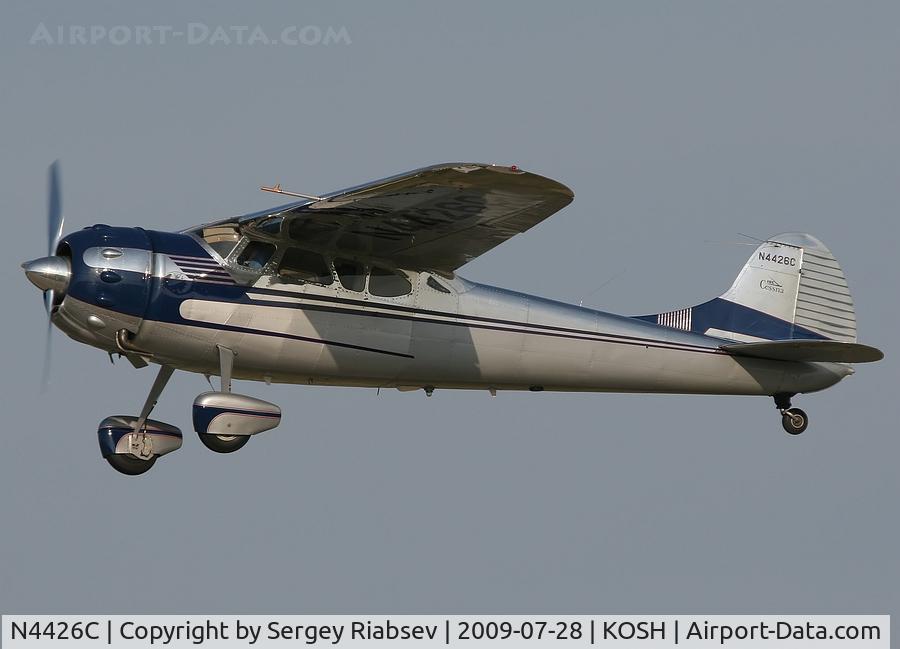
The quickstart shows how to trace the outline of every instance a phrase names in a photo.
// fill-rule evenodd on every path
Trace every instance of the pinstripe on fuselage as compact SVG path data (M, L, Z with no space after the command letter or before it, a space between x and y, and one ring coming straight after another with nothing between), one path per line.
M438 291L428 285L429 272L407 273L414 284L411 294L397 298L383 298L344 289L336 280L331 286L287 282L265 274L248 285L234 278L201 243L191 237L150 231L133 233L113 231L127 241L123 256L109 261L95 252L95 233L82 231L65 239L73 247L75 280L53 320L76 339L115 352L115 328L123 327L134 333L132 344L157 362L194 372L218 374L217 344L235 350L234 373L237 378L293 383L334 385L698 393L763 394L812 391L832 385L847 373L841 366L737 358L717 349L722 341L699 334L470 282L460 278L436 278L449 292ZM120 282L110 286L97 279L99 269L117 265ZM84 324L92 314L110 323L105 329L92 330ZM110 296L115 307L103 302Z
M236 376L294 383L375 386L705 393L770 394L788 389L799 392L825 388L842 377L834 368L818 365L734 358L718 349L720 340L458 279L448 282L454 293L446 296L431 295L427 307L421 293L427 289L423 274L409 299L381 299L370 296L350 296L340 290L313 285L264 287L265 281L249 288L214 286L202 296L158 297L135 342L163 358L176 340L193 341L174 345L180 352L167 360L183 364L185 358L204 359L202 371L216 373L215 343L236 350Z

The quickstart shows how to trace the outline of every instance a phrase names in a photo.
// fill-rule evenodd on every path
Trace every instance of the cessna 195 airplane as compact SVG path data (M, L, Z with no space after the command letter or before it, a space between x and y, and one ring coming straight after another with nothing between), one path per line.
M420 389L430 396L434 389L529 390L756 395L773 397L786 432L797 435L807 429L808 415L790 405L793 395L826 389L854 372L849 364L881 360L881 351L858 343L853 304L841 266L822 242L807 234L781 234L761 243L726 293L696 306L636 317L616 315L467 281L456 273L461 266L568 205L575 195L565 185L515 167L468 163L439 164L320 196L286 192L278 186L261 188L302 199L289 204L172 233L96 224L63 237L58 166L50 166L48 256L22 264L28 279L43 291L51 323L77 341L126 357L135 367L159 364L158 374L139 416L108 416L98 427L101 455L119 472L137 476L183 444L178 427L148 418L174 369L221 377L220 390L201 393L193 403L193 425L202 442L214 452L229 453L240 449L254 435L278 426L281 416L279 406L231 391L233 379L302 384Z

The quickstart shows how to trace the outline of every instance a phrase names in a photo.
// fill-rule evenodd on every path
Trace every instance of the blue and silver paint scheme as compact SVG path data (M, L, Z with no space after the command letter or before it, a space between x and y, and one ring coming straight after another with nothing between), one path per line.
M250 436L278 426L282 412L275 404L231 392L231 378L299 384L433 390L438 389L504 390L772 395L787 433L802 434L810 421L803 411L790 405L793 395L825 389L854 372L850 364L881 360L882 351L857 342L856 316L846 279L833 254L811 234L787 233L762 241L725 294L696 306L631 318L468 281L457 274L459 268L512 237L535 226L570 203L575 195L565 184L517 168L476 163L444 163L320 196L291 194L304 200L174 233L97 224L64 237L57 164L50 167L47 256L22 264L27 278L42 291L52 323L75 340L127 358L134 366L161 365L139 416L106 417L98 431L101 453L116 470L132 476L146 472L157 458L182 446L178 428L148 418L175 369L221 377L220 390L201 394L193 404L193 424L207 448L224 454L241 448Z
M234 351L234 378L311 385L341 385L370 387L645 392L767 395L808 392L830 387L852 372L848 366L835 363L789 362L736 356L722 350L723 338L702 333L694 327L715 304L695 308L689 327L672 327L655 315L634 319L467 281L455 274L399 269L413 286L410 294L390 299L344 288L338 280L327 285L286 281L275 274L273 265L291 242L281 242L271 264L253 271L238 267L233 261L242 244L225 260L195 233L171 233L97 225L62 238L57 252L70 260L71 278L68 289L53 309L52 322L74 339L111 352L126 352L152 362L210 375L219 374L218 345ZM765 314L751 313L752 318L766 320ZM128 345L123 351L122 330Z
M112 455L133 455L143 458L166 455L182 447L182 432L176 427L156 420L147 420L139 431L135 431L136 417L118 415L105 418L98 427L98 438L102 456L106 458Z
M276 405L256 398L238 394L212 391L201 394L195 399L192 410L193 425L196 432L202 435L241 436L254 435L277 427L281 419L281 409Z

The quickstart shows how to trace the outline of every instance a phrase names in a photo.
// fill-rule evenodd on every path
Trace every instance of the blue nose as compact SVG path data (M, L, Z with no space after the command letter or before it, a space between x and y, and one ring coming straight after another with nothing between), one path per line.
M26 262L22 264L26 277L36 286L43 291L51 290L58 294L65 292L68 286L71 275L71 270L67 259L57 256L49 256Z

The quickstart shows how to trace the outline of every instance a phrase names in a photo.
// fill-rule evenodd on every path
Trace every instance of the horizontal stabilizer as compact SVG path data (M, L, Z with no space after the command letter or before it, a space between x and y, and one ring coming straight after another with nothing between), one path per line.
M733 355L777 360L803 362L826 362L859 363L880 361L885 355L879 349L858 343L823 340L781 340L777 341L741 343L721 345L721 349Z

